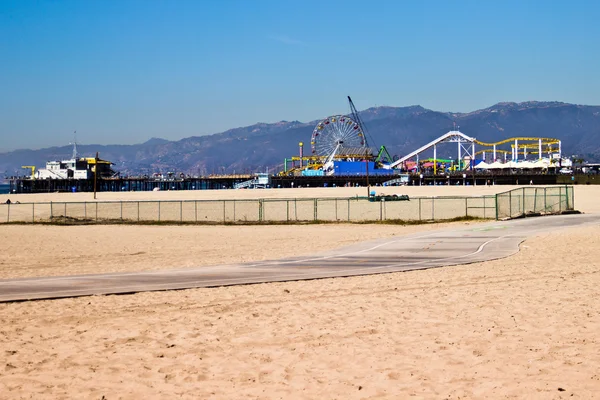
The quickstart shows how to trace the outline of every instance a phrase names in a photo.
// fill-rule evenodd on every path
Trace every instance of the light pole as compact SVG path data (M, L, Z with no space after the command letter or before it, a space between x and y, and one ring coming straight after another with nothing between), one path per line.
M365 153L366 171L366 177L367 193L367 197L371 196L370 195L369 175L369 162L368 151L368 147L365 148Z
M94 199L96 199L97 193L97 174L98 166L99 156L98 152L96 152L94 170Z

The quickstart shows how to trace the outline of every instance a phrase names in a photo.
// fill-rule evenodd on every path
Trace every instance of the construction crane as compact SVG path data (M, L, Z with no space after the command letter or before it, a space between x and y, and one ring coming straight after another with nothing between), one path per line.
M366 175L367 197L371 196L370 195L369 172L369 155L367 154L369 151L367 136L370 136L365 128L365 127L361 120L358 112L350 96L347 96L353 119L357 123L360 130L363 134L365 150L365 167Z
M370 136L363 123L359 116L359 114L350 96L347 96L349 103L352 116L354 120L358 125L361 132L363 132L365 144L364 142L364 145L366 149L368 146L367 135L370 139Z
M35 178L35 173L36 167L34 166L23 166L20 168L26 169L30 169L31 171L31 179L34 180Z

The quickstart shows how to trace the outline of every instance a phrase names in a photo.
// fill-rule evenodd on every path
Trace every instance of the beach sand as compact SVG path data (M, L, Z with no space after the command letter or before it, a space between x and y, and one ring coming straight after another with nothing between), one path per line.
M451 225L447 223L405 226L360 224L233 226L145 226L125 225L71 226L33 225L32 226L12 225L0 226L0 279L30 277L141 271L193 267L259 261L305 255L349 245L357 242L443 228ZM451 226L466 226L477 222L461 222Z
M593 398L600 390L600 295L600 226L544 233L523 243L519 253L506 259L462 266L371 276L245 286L0 304L0 398L162 398L169 397L226 399L235 398L477 398ZM159 226L0 226L1 253L2 277L33 276L98 272L105 268L128 271L254 260L304 254L348 244L360 240L436 228L432 225L410 227L371 225L308 225L300 226L221 227ZM599 212L597 187L576 187L575 207L587 212ZM78 245L63 250L62 242Z

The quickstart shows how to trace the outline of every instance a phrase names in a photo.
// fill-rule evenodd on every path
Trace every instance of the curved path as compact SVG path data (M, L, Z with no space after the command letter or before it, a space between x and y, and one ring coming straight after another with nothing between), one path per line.
M148 291L181 289L282 281L301 280L414 270L486 261L506 257L518 252L520 243L528 237L553 230L592 224L600 224L600 215L563 215L478 224L472 226L449 229L365 242L308 257L300 257L253 263L146 272L0 280L0 302L70 297L106 294L121 294Z

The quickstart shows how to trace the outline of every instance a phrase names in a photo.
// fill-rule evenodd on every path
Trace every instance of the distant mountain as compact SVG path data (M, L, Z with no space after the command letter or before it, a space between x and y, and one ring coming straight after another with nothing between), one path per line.
M160 138L152 138L142 144L147 146L164 144L168 142L169 142L169 140Z
M377 107L364 110L360 114L369 134L370 145L376 149L384 143L391 154L401 156L420 147L452 129L455 123L461 131L482 141L493 142L512 137L553 137L562 140L563 155L575 154L589 161L600 161L600 106L577 105L557 102L541 102L531 101L520 103L500 103L484 109L466 113L456 113L432 111L419 106L401 107ZM270 169L282 169L284 159L298 154L298 142L305 142L304 154L310 154L310 138L317 121L305 123L297 121L282 121L275 123L260 123L250 126L232 129L218 134L187 138L177 141L154 138L138 145L77 145L80 155L94 156L95 152L100 152L100 157L115 162L115 168L124 175L147 174L158 172L182 172L197 175L205 175L213 173L239 173ZM25 175L22 165L44 166L47 160L70 158L72 151L70 145L36 150L18 150L0 154L0 175ZM437 150L440 157L455 157L456 147L446 144Z

